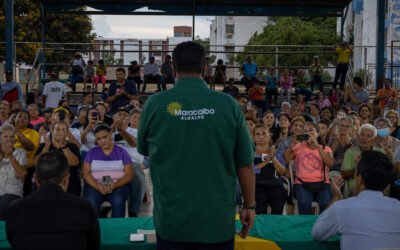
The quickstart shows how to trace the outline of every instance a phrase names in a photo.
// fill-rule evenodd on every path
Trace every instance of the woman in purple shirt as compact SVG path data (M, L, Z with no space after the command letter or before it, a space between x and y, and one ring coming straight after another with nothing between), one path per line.
M114 144L113 143L111 128L106 124L103 123L98 125L94 129L94 133L98 146L91 149L86 156L83 165L83 175L85 182L84 192L83 193L84 197L90 200L99 215L99 209L101 204L106 200L110 202L112 207L112 218L123 217L125 216L126 202L130 194L129 182L133 179L133 167L131 159L128 153L122 148Z

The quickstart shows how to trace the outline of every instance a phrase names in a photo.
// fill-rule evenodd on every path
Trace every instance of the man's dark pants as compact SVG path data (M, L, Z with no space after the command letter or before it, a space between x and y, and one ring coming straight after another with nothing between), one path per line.
M157 237L157 250L233 250L234 248L234 238L228 241L220 243L211 244L203 243L181 242L175 242L161 239L158 234Z
M155 83L157 83L157 87L158 91L161 91L160 80L161 80L159 75L158 74L156 75L144 75L143 87L142 88L142 93L145 93L146 89L146 84L150 82Z
M253 83L258 80L256 77L251 77L249 81L249 79L246 78L248 77L242 77L241 82L246 88L246 94L250 88L253 87Z
M5 217L6 211L8 207L13 201L21 198L22 197L12 194L5 194L1 196L0 197L0 220L5 220Z
M333 88L337 88L336 87L340 76L340 88L343 89L344 89L346 77L348 69L348 63L338 63L336 67L335 77L334 80L333 84Z

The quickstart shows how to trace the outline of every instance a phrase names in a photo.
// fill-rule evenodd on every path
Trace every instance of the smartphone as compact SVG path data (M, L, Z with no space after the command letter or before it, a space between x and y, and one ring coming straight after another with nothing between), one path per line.
M94 117L97 121L98 116L98 112L92 112L91 115L93 119Z
M252 110L253 109L253 105L252 102L247 102L246 109L248 111Z
M102 183L100 183L104 186L107 185L111 185L111 177L109 176L103 176L102 179Z
M65 119L66 114L64 110L61 109L59 112L59 119L60 121L64 121Z
M337 115L337 119L339 120L345 117L346 117L346 113L344 112L338 112Z
M307 141L309 139L309 135L307 134L300 134L296 136L296 140L301 141Z

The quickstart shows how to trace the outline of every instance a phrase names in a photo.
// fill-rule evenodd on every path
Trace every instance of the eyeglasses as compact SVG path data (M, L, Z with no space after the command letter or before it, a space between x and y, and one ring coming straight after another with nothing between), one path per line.
M353 126L349 125L340 125L340 127L347 128L351 128Z
M382 129L387 128L387 125L385 124L381 125L377 125L376 128L378 129Z

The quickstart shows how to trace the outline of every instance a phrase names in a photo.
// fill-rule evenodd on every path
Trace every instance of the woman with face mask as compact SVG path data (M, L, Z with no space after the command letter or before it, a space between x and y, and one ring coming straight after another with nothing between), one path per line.
M379 118L375 120L375 126L377 129L377 133L378 137L375 146L379 148L383 148L390 159L393 159L393 155L396 150L396 148L400 145L400 141L390 135L390 131L392 127L392 124L389 119L385 118Z
M360 127L360 131L358 137L359 146L355 146L348 149L345 153L340 171L341 171L341 175L345 182L344 190L343 194L344 198L348 198L357 195L356 192L355 175L356 177L356 167L361 156L362 152L372 150L381 152L385 154L385 150L374 145L377 139L377 128L370 124L365 124Z

